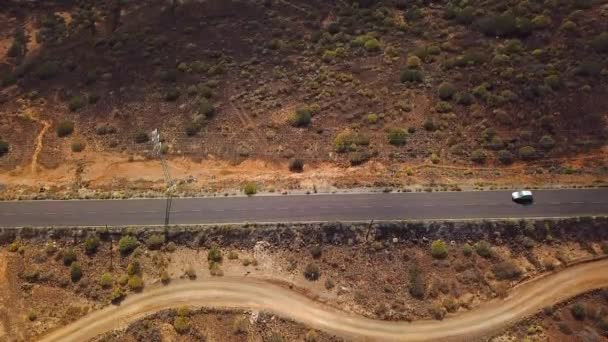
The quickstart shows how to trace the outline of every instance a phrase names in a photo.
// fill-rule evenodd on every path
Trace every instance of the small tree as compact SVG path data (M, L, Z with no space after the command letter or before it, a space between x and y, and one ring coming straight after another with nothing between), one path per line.
M448 255L448 253L446 245L444 241L440 240L436 240L432 243L431 248L431 254L434 258L439 259L445 259Z
M467 244L464 245L462 250L463 254L463 255L468 257L472 255L473 251L473 250L472 246L467 243Z
M585 309L583 305L579 303L575 303L570 309L572 314L575 319L581 321L585 319L586 315Z
M524 146L519 149L519 156L522 160L526 161L530 161L535 159L537 155L536 149L534 147L530 146Z
M490 244L484 240L480 240L482 241L478 241L475 245L475 249L476 253L482 257L486 258L490 258L493 256L493 252L492 248Z
M507 165L512 163L513 161L513 155L510 151L506 150L501 150L497 152L497 158L502 164Z
M423 274L422 275L422 271L418 265L413 265L409 271L409 291L411 295L415 298L420 299L424 299L426 292L426 281Z
M542 148L546 150L548 150L552 149L555 145L555 140L549 135L545 135L540 139L539 143Z
M119 303L125 296L125 294L121 287L116 286L112 291L110 297L111 302L115 304Z
M319 279L320 275L320 270L319 266L313 263L309 263L306 267L304 271L304 274L305 278L311 281L315 281Z
M414 83L420 83L424 81L424 76L421 71L414 69L407 69L402 71L400 77L400 81L403 83L409 82Z
M77 282L81 279L82 275L82 270L80 264L77 262L73 262L70 267L70 274L72 282Z
M130 276L141 274L141 266L138 260L133 260L128 264L127 269L127 274Z

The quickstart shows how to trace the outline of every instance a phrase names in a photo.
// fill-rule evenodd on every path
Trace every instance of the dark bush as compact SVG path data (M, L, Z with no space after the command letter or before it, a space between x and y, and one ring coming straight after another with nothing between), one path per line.
M579 64L579 65L575 70L576 74L581 76L594 77L601 75L602 68L602 64L595 61L584 61Z
M575 303L570 309L571 312L573 317L577 320L581 321L585 319L586 315L586 313L585 309L583 305L579 303Z
M74 250L73 249L69 249L63 253L63 262L65 266L69 266L74 262L77 260L77 256Z
M164 97L164 100L168 102L173 102L177 100L180 96L180 93L178 89L176 88L171 88L169 89L168 89Z
M134 275L129 278L128 282L128 286L131 291L138 292L142 290L144 286L142 278L138 275Z
M409 271L409 292L413 297L421 300L424 299L426 291L426 281L421 269L418 265L413 265Z
M73 141L71 145L71 150L76 153L82 152L85 148L85 143L79 140L75 140L77 141Z
M74 123L71 121L67 121L66 120L59 122L59 123L56 130L58 137L64 137L68 136L72 134L74 130Z
M85 253L89 255L96 253L97 250L100 244L100 240L95 236L91 236L86 239L84 243Z
M474 99L473 95L467 92L460 92L455 95L455 99L458 104L462 105L467 106L471 105L474 101Z
M159 75L160 80L164 82L174 82L177 80L178 72L175 70L170 70L168 71L161 71Z
M10 145L6 142L2 140L0 140L0 158L9 152Z
M210 118L211 117L215 114L215 110L216 110L212 103L208 100L208 99L204 98L199 101L198 108L198 113L202 115L206 118Z
M297 108L291 119L291 122L292 126L297 127L301 127L309 125L311 121L312 115L311 111L307 108Z
M608 52L608 32L604 32L594 37L591 44L595 50L596 49L599 52Z
M407 137L407 133L405 129L399 128L391 128L388 133L388 140L391 145L400 146L404 145L406 143Z
M316 245L310 248L310 250L311 254L314 259L317 259L321 257L322 253L322 248L320 245Z
M502 164L507 165L512 163L513 161L513 155L510 151L506 150L501 150L497 152L497 158Z
M194 136L200 131L201 127L200 125L193 121L191 121L186 125L185 130L186 135L192 137L190 136Z
M426 130L431 132L437 130L437 125L434 120L430 119L427 119L423 125L423 128Z
M441 100L447 100L451 98L456 92L456 88L452 83L446 82L444 82L439 85L438 90L438 94Z
M59 63L48 61L43 63L36 69L35 73L37 77L41 80L48 80L54 78L59 73L60 69Z
M490 16L482 18L478 23L479 28L481 32L489 36L493 37L498 36L503 37L516 35L520 33L518 27L516 18L512 14L505 13L505 14Z
M498 280L511 280L518 279L522 274L522 270L512 261L503 261L492 266L492 271Z
M176 316L174 320L173 325L175 330L178 334L182 335L186 333L190 330L190 324L187 317L181 316Z
M403 83L409 82L418 83L423 82L424 78L424 77L423 73L419 70L411 69L407 69L402 71L400 77L400 81Z
M303 172L304 162L302 159L294 158L289 161L289 170L293 172Z
M77 111L82 108L86 105L86 103L85 99L81 96L75 96L70 99L68 104L69 110L73 112Z
M137 239L129 235L127 235L122 237L119 241L119 250L122 255L127 255L131 253L137 247L139 243L138 243Z
M304 274L305 278L311 281L315 281L319 279L320 275L320 270L319 266L313 263L309 263L306 267L304 271Z
M552 149L555 145L555 140L549 135L545 135L540 139L539 143L542 148L546 150L548 150Z
M351 166L356 166L361 165L365 163L370 160L371 156L372 157L370 153L363 151L359 152L355 152L350 155L349 160Z
M81 279L82 275L82 270L80 264L77 262L73 262L70 267L70 274L72 282L77 282Z
M531 146L524 146L519 149L519 153L518 153L520 158L525 161L529 161L533 160L537 157L537 153L535 148Z
M95 130L97 135L103 135L112 134L116 133L116 128L108 124L102 124L98 126L97 126Z
M471 160L476 163L481 164L483 164L486 160L486 156L487 158L485 151L481 149L476 149L478 150L473 151L471 155Z
M135 134L134 139L135 143L141 144L144 143L148 142L150 138L149 137L148 133L144 131L139 131Z

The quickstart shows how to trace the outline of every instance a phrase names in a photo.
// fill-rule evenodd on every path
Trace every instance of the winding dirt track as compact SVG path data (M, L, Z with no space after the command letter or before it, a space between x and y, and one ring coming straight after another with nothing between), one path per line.
M111 306L92 313L79 320L44 337L41 341L85 341L109 331L123 327L149 314L165 309L184 305L195 306L243 308L265 310L319 329L356 340L407 341L468 340L494 332L543 308L591 290L608 286L608 259L573 266L560 272L517 286L506 299L488 302L471 311L450 317L442 321L393 322L374 320L345 313L316 302L305 296L289 289L265 281L242 277L231 277L208 279L197 281L176 281L165 287L149 289L140 294L130 296L119 306Z

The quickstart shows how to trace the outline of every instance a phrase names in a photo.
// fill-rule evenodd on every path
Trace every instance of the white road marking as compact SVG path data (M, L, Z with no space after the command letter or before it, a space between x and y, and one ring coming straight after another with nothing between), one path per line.
M575 202L570 202L573 204L584 204L584 202L577 201Z
M223 212L226 210L222 209L214 209L215 212Z

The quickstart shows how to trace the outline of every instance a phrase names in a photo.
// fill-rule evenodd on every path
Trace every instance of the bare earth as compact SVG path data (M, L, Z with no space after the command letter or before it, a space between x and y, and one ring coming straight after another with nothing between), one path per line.
M186 305L193 306L244 308L266 310L276 314L334 334L356 339L416 341L439 340L468 340L495 332L541 309L594 289L608 286L608 260L601 260L572 267L540 279L523 284L515 288L506 299L489 302L472 311L454 316L441 321L393 322L374 320L347 314L316 302L299 293L265 281L243 277L229 277L199 281L175 281L168 286L152 288L139 295L130 296L119 306L112 306L95 312L46 336L40 341L84 341L109 331L121 328L147 315L160 310Z

